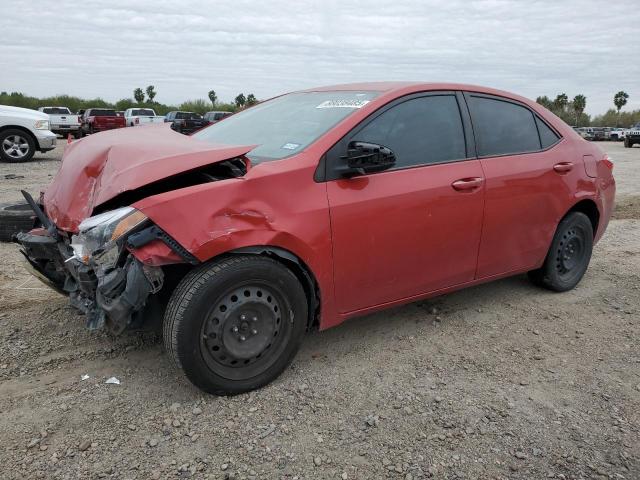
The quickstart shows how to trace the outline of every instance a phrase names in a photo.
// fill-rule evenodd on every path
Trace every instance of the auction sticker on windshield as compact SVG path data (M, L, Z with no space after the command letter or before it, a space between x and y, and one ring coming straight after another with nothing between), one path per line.
M325 108L360 108L369 103L369 100L362 100L355 99L351 100L327 100L318 105L316 108L320 109Z

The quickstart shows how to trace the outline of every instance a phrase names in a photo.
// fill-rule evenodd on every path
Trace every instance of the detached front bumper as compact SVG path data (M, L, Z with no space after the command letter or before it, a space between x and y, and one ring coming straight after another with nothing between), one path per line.
M71 305L87 316L86 324L88 328L93 330L105 327L115 334L122 333L126 328L143 320L141 315L150 296L160 290L164 278L162 268L144 265L127 251L122 252L122 259L114 268L104 269L90 263L86 264L76 258L66 238L55 239L42 227L27 233L19 233L15 239L22 246L21 251L26 260L28 269L38 278L58 292L69 296Z

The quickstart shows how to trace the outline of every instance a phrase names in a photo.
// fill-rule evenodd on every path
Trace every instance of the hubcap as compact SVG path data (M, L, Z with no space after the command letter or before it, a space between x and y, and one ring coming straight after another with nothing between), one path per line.
M29 150L29 145L26 139L19 135L10 135L3 140L2 147L5 154L13 158L17 159L22 158L28 154Z
M266 286L258 285L247 285L235 289L226 295L214 306L202 327L202 350L205 361L216 370L216 365L231 368L236 368L249 366L276 349L283 339L283 323L281 319L282 305L279 295Z
M580 232L575 229L569 229L563 236L558 249L556 259L556 268L560 274L564 274L569 273L581 264L584 256L585 248L584 240Z

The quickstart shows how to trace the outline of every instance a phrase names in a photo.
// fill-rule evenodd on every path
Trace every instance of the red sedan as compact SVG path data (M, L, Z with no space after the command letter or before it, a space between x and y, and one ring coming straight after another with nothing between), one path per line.
M598 146L587 142L548 110L525 98L488 88L454 84L370 83L319 88L275 97L187 137L162 126L101 133L69 145L58 174L37 203L26 194L40 221L40 227L18 237L26 257L41 279L71 298L71 303L86 314L88 326L117 332L162 317L166 349L195 385L214 394L232 394L254 389L274 380L291 362L308 328L330 328L352 317L527 271L534 284L556 291L570 290L580 281L588 267L593 246L606 229L614 203L615 186L611 162Z

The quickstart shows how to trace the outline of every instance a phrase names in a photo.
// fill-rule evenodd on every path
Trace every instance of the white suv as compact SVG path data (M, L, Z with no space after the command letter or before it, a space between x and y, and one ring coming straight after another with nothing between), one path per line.
M56 147L56 135L50 131L49 118L47 114L23 108L0 105L0 161L9 162L24 162L30 160L36 151L46 152Z

